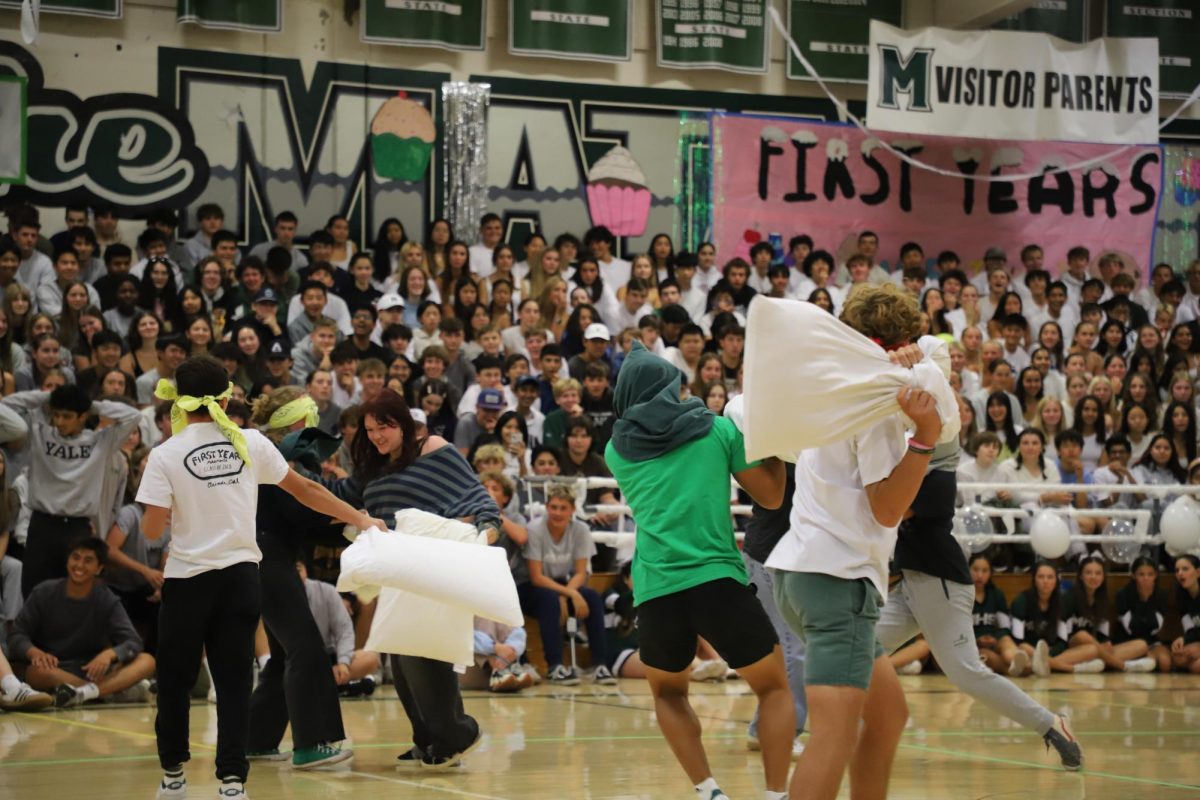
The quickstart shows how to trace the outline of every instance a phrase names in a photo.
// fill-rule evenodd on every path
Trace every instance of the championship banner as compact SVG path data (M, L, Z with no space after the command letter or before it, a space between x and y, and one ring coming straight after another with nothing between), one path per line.
M1200 39L1200 6L1193 0L1136 0L1132 2L1107 0L1105 35L1112 37L1151 37L1158 40L1159 86L1161 96L1171 98L1186 98L1200 81L1200 48L1197 44Z
M787 26L789 34L825 82L867 83L868 78L869 22L878 19L897 26L902 24L904 0L788 0ZM788 79L812 80L806 70L788 49L787 74Z
M867 127L875 130L1004 139L1085 141L1126 144L1158 142L1157 42L1150 39L1100 39L1078 46L1043 34L1003 31L955 31L933 27L908 32L874 20L870 24L870 77L867 94Z
M631 0L509 0L509 52L520 55L559 58L572 60L630 61L632 51Z
M282 31L282 0L177 0L177 22L197 24L204 28L272 33Z
M28 81L24 76L0 75L0 141L6 144L0 150L0 184L24 184L26 180L28 109Z
M78 15L117 19L121 18L123 11L122 4L123 0L42 0L40 4L40 13L49 13ZM21 9L23 0L0 0L0 8Z
M657 66L672 68L710 68L743 73L766 73L769 61L769 41L763 0L741 0L703 5L700 9L688 0L656 0L657 39Z
M361 41L373 43L430 47L452 50L483 50L485 45L486 17L486 0L364 0L361 11Z
M1047 268L1055 274L1065 267L1067 250L1083 244L1096 253L1114 249L1128 256L1144 277L1148 274L1162 179L1162 152L1158 145L1131 147L1090 168L1012 182L982 182L940 175L902 163L855 127L789 118L714 113L713 233L720 261L747 254L752 243L808 233L817 247L837 253L864 229L878 232L882 254L891 257L905 241L919 242L928 255L949 249L959 254L968 270L980 263L986 247L1003 247L1014 261L1022 246L1035 242L1044 248ZM912 135L888 138L892 146L921 161L962 176L1020 174L1083 161L1112 152L1112 146L1072 142L1018 142Z
M994 29L1045 33L1072 42L1081 43L1087 39L1087 0L1037 0L1030 8L1003 19L993 25Z

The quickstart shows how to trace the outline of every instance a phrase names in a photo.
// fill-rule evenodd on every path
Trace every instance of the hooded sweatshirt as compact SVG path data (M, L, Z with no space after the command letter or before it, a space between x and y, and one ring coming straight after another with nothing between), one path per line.
M736 543L730 513L730 475L754 466L746 462L743 437L732 421L713 415L699 400L680 401L681 371L636 344L620 371L613 401L617 419L605 456L637 523L637 542L632 569L635 605L719 579L733 579L746 586L748 577Z

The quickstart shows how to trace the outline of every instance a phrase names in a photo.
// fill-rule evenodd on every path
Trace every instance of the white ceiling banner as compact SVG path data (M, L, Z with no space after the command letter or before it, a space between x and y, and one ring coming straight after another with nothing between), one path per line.
M873 20L870 29L867 125L872 130L996 139L1085 141L1118 144L1158 143L1158 43L1154 38L1100 39L1077 45L1042 33L1007 31L957 31L935 28L907 31Z

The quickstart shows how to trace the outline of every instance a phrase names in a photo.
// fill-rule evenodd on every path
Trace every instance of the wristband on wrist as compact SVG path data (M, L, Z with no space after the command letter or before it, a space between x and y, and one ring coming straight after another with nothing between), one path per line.
M926 445L919 442L914 438L910 438L907 443L909 451L919 455L932 455L935 448L932 446Z

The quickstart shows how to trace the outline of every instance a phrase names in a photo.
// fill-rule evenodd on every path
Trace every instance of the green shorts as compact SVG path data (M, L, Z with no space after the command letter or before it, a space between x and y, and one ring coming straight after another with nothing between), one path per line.
M885 653L874 635L882 599L869 579L849 580L819 573L806 573L775 570L774 595L782 615L788 626L806 643L805 685L832 686L850 686L867 690L875 660Z

